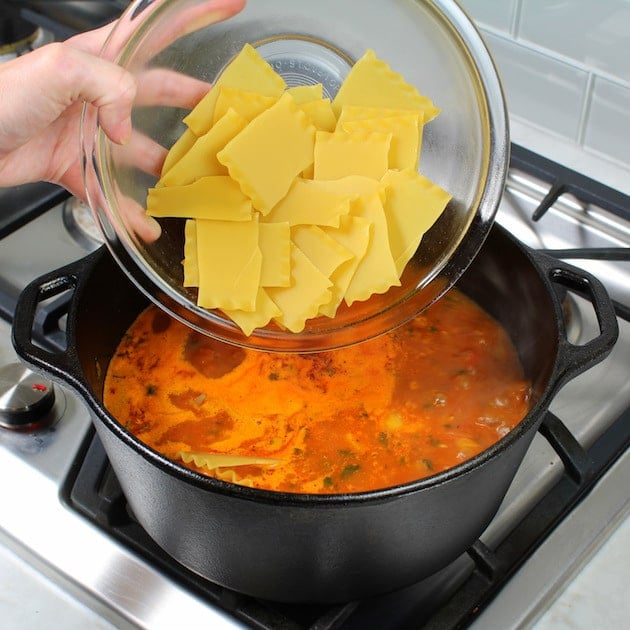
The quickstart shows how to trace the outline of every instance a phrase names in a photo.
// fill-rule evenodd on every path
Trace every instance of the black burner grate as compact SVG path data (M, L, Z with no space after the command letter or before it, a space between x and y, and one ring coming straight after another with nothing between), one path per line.
M97 435L92 431L62 490L62 498L67 504L179 582L198 594L211 604L219 607L254 628L268 629L355 630L371 627L386 630L420 627L439 630L467 627L539 546L553 529L590 491L595 484L630 445L630 408L587 450L583 449L561 421L549 412L539 430L560 456L566 471L560 480L493 551L478 540L466 554L434 576L415 585L388 595L343 605L288 605L264 601L239 594L206 581L175 562L153 542L131 514L121 489Z
M521 146L512 144L511 148L510 167L524 171L537 178L550 184L550 189L538 206L531 218L535 221L539 221L558 199L563 194L572 194L583 202L595 205L623 217L630 218L630 200L628 196L584 175L541 156Z
M581 447L559 418L548 412L540 430L562 460L565 470L561 479L495 549L489 549L480 541L451 565L432 577L408 588L373 599L336 606L316 605L287 605L263 601L238 594L206 581L176 563L155 544L133 517L99 440L92 430L72 467L60 494L64 502L165 573L215 606L219 607L253 628L330 630L341 628L348 630L377 627L383 630L406 628L461 628L470 624L555 527L581 501L630 444L630 409L627 409L587 451ZM626 196L521 148L513 146L511 166L550 183L551 191L533 218L538 219L561 194L570 193L587 203L593 203L630 220L630 199ZM26 209L0 224L0 239L64 199L68 195L59 189L38 186L17 192L27 200ZM43 340L54 347L64 336L54 328L65 306L53 304L41 327ZM628 260L628 250L621 248L606 252L597 249L594 257ZM3 296L0 281L0 314L10 321L12 313L11 300ZM554 252L560 257L589 258L589 250ZM630 305L615 304L618 317L630 322ZM0 206L15 192L0 189Z
M0 7L3 8L5 13L0 18L0 54L6 54L14 51L15 49L26 46L35 39L38 27L16 14L6 13L5 7Z

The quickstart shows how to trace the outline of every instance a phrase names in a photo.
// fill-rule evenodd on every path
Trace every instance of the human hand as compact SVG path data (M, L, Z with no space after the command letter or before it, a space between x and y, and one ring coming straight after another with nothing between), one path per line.
M78 140L81 108L84 101L90 102L99 108L100 119L110 138L117 143L126 142L131 134L130 112L136 93L136 85L132 76L119 67L98 58L98 51L112 27L107 27L77 36L62 43L52 43L0 66L0 185L5 186L43 180L63 185L74 194L83 198L79 160Z
M0 65L0 186L9 186L38 181L48 181L62 186L75 196L87 200L81 170L80 125L83 106L85 102L97 109L99 124L111 141L118 144L137 143L139 149L133 153L141 158L143 163L136 166L150 172L158 172L167 150L132 130L131 111L133 105L160 104L192 108L210 88L207 83L166 70L156 69L146 73L139 86L132 75L119 66L98 56L115 24L111 25L75 36L63 42L50 44ZM151 241L159 237L160 227L154 219L146 216L138 206L129 221L142 240ZM215 12L214 19L226 17L242 9L243 0L212 0L196 7L200 15ZM171 41L186 33L175 23L169 37Z

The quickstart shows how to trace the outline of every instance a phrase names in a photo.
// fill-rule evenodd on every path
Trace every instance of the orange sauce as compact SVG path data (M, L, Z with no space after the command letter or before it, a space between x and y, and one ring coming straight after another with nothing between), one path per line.
M184 464L205 474L259 488L304 493L340 493L364 491L401 484L448 469L488 448L512 429L528 413L530 386L523 374L514 348L503 328L461 292L455 288L429 309L394 332L349 348L314 354L284 354L245 350L198 334L151 306L139 316L121 342L109 366L104 389L104 405L115 418L149 447L183 464L182 453L214 453L274 459L274 463L238 465L209 469L192 463Z

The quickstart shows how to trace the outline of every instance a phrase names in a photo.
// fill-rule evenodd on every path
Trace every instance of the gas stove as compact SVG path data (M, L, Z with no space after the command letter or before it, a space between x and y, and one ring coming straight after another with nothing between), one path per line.
M468 552L440 573L412 587L372 600L336 606L287 606L242 596L200 579L166 557L134 520L82 403L70 392L55 384L55 402L29 405L26 431L0 429L0 472L8 482L0 485L0 540L118 626L165 628L186 617L214 624L210 627L304 628L419 627L512 627L536 618L545 602L628 506L630 391L630 198L525 150L513 145L510 175L496 220L527 245L566 258L602 278L615 303L621 334L608 359L574 379L557 395L494 521ZM86 208L62 191L39 184L1 191L2 216L15 215L16 230L8 223L3 226L0 253L1 284L0 367L17 362L10 343L11 312L21 288L33 278L87 254L99 244ZM575 343L583 343L599 332L591 303L571 293L566 302L568 337ZM63 343L63 304L53 303L35 327L38 342L56 347ZM23 197L29 216L26 223L15 206ZM5 380L0 401L15 391ZM555 535L565 541L547 548ZM579 524L586 518L589 524L587 534ZM524 579L528 571L536 571L536 579ZM40 196L41 207L32 201Z
M602 279L614 301L621 334L608 359L573 380L557 394L495 519L467 553L434 576L406 589L367 601L331 606L283 605L242 596L195 576L165 555L134 520L82 402L70 391L24 372L10 344L11 324L18 293L32 280L101 246L88 209L61 189L45 183L0 190L0 475L0 549L9 550L75 601L85 603L107 627L170 628L188 619L215 629L224 627L349 629L370 627L389 628L522 627L536 619L581 563L629 511L630 468L630 197L514 144L509 177L496 220L528 246L565 259ZM91 24L120 9L124 2L55 3L25 2L21 14L59 37ZM573 343L582 344L599 332L591 303L571 292L565 301L568 337ZM35 342L57 349L64 343L64 295L46 305L34 328ZM62 7L63 22L50 12L61 5L90 5L88 17ZM25 400L19 395L22 386L30 393ZM18 410L13 407L16 398L23 402Z

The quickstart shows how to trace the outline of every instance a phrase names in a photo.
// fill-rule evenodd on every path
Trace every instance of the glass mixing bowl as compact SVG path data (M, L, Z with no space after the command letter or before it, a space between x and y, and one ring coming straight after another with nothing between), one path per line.
M289 352L322 351L363 341L398 327L441 297L461 276L482 245L497 211L508 167L509 140L505 102L497 72L485 44L470 19L454 1L376 0L361 4L354 0L233 0L136 0L126 9L101 52L103 57L116 62L135 75L139 88L132 116L134 129L132 140L122 147L109 141L99 126L96 112L90 105L85 107L82 124L85 184L89 200L111 254L140 290L167 312L197 330L227 342L252 348ZM184 131L183 118L192 104L186 102L187 89L198 80L211 84L246 42L253 45L290 86L321 82L326 96L333 97L354 62L369 48L442 109L440 115L424 128L420 172L453 195L446 209L424 238L401 278L401 286L339 310L334 318L321 317L309 320L303 332L293 333L269 324L247 336L221 312L197 307L194 292L184 287L182 269L184 220L161 219L162 236L152 244L142 241L134 227L146 203L147 190L158 180L159 159Z

